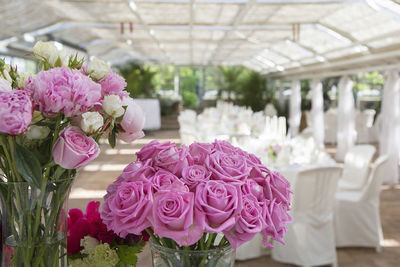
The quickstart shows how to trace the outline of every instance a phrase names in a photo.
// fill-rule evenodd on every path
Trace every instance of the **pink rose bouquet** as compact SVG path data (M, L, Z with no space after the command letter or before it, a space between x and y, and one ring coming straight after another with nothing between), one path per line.
M139 235L130 234L122 238L112 231L107 230L106 226L101 219L99 210L100 202L92 201L87 204L85 215L80 209L70 209L68 215L68 227L67 250L70 261L69 266L124 266L128 265L132 266L136 266L137 259L137 255L142 249L149 238L148 232L144 232ZM105 259L104 254L108 256Z
M291 191L289 182L279 173L270 171L257 157L229 144L225 141L216 141L212 144L194 143L188 147L184 146L178 147L174 144L152 141L137 152L137 160L127 166L115 182L108 187L101 216L108 229L123 237L129 234L137 234L143 231L147 231L155 243L165 247L180 250L203 250L226 247L229 243L234 250L260 233L264 236L265 246L272 247L271 239L283 243L283 238L287 230L287 224L291 222L289 212ZM198 266L193 261L191 266Z
M13 266L59 266L59 258L65 258L61 253L61 242L66 233L66 217L64 213L64 203L77 171L96 159L100 152L99 141L102 137L107 138L111 146L115 146L117 136L129 143L143 136L144 114L140 107L129 97L129 93L125 91L126 83L118 74L111 72L110 67L103 61L94 58L84 66L84 59L73 55L66 57L65 51L59 51L52 42L38 42L33 49L34 55L39 62L39 72L35 75L18 74L17 67L10 66L0 59L0 74L7 79L0 78L0 167L1 179L0 183L4 212L9 215L3 239L12 238L15 245L12 261ZM124 198L124 191L118 190L121 195L119 200L127 206L131 206L132 202ZM143 218L143 225L148 226L148 218ZM102 237L90 235L101 241L106 241ZM119 225L127 225L125 218ZM146 184L148 190L152 191L152 186ZM142 207L150 212L147 204ZM127 236L132 227L125 230ZM146 196L152 202L154 198ZM78 231L85 231L85 226Z

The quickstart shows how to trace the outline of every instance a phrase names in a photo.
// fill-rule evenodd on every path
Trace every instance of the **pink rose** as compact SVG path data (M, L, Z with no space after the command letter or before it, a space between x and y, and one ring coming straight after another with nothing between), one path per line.
M233 154L233 155L238 153L238 149L240 149L233 146L228 142L226 141L217 140L212 144L214 145L214 149L217 151L223 152L229 154Z
M142 179L149 179L154 175L156 171L155 170L151 165L151 161L147 160L149 161L142 162L144 161L136 161L131 163L126 167L124 169L121 175L122 178L126 181L134 181Z
M217 151L209 157L206 163L207 167L212 173L211 178L217 180L223 180L227 182L242 182L246 180L250 173L250 168L247 166L246 159L239 155L233 155L224 153Z
M54 162L66 169L75 169L86 165L90 162L94 160L99 154L99 147L93 138L86 136L78 127L69 126L60 132L59 137L56 143L53 148L52 155L53 153Z
M196 212L196 220L198 224L208 232L218 233L232 228L236 221L237 216L240 214L241 208L241 195L240 188L236 185L219 180L211 180L207 182L199 184L196 189L196 198L195 202Z
M144 146L142 148L139 152L136 153L138 159L142 161L145 161L151 159L153 160L158 153L163 150L167 148L176 147L176 145L169 142L160 143L159 141L155 140L152 141Z
M195 164L203 165L204 164L206 160L212 152L214 147L212 144L206 143L201 143L195 142L189 146L189 150L190 154L192 157Z
M241 191L243 195L252 195L256 198L258 202L264 202L265 198L264 194L264 190L263 186L259 185L255 180L251 179L247 179L244 184L241 185Z
M211 175L211 173L204 167L200 165L191 165L193 166L188 166L182 169L182 176L181 180L188 186L191 191L194 191L199 183L205 182L209 180Z
M236 223L232 229L223 232L224 234L234 249L238 248L242 244L246 242L251 240L256 234L261 232L264 227L264 221L262 215L262 209L258 203L258 201L253 195L249 194L250 195L244 195L242 199L243 203L241 212L239 217Z
M274 172L270 177L270 185L272 192L272 196L278 200L278 201L283 203L288 206L289 206L290 202L290 196L293 192L290 188L290 184L288 180L287 180L278 172Z
M65 116L70 117L82 114L88 111L97 103L101 101L101 86L95 82L89 77L85 75L80 71L75 69L73 70L65 67L62 67L40 72L25 84L25 88L31 92L34 103L35 103L44 116L53 117L59 113L65 114Z
M101 217L108 230L112 230L121 237L124 237L129 234L141 235L142 231L151 225L148 217L152 209L153 198L151 191L151 182L144 180L132 182L122 182L114 194L105 198Z
M161 151L155 156L154 163L155 166L169 171L178 176L182 176L181 175L183 168L191 164L192 160L188 151L187 147L183 146L178 148L174 147L167 148Z
M173 174L165 170L160 169L162 170L158 170L150 180L152 187L153 193L155 193L161 190L163 190L167 189L172 185L175 183L180 183L183 187L183 183Z
M12 91L6 92L0 91L0 133L4 133L12 135L17 135L26 132L31 122L33 113L32 102L29 95L26 91L17 89Z
M128 92L124 90L127 85L124 78L115 73L111 71L110 71L105 78L101 80L100 84L102 89L102 96L111 95L118 95L122 98L129 96Z
M261 233L264 237L264 245L272 248L273 247L268 238L270 238L284 244L283 238L287 230L286 224L292 222L292 218L288 213L288 206L282 203L278 203L275 199L271 201L266 200L263 208L263 218L267 226Z
M161 237L167 237L172 239L182 246L189 246L197 242L203 234L203 229L194 224L193 213L194 197L194 193L190 192L170 190L165 191L159 191L154 196L153 216L154 226L154 232Z
M124 131L117 133L120 139L126 142L132 142L137 139L144 137L144 133L142 130L144 126L145 120L145 115L141 107L134 102L133 99L128 97L124 99L123 104L128 106L126 110L120 125Z

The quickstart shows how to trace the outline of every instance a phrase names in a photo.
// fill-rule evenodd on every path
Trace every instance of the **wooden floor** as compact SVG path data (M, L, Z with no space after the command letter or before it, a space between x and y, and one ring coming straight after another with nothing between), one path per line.
M116 179L126 165L136 159L134 153L140 149L143 145L154 139L159 139L162 141L171 141L179 143L179 136L176 127L170 127L166 130L162 130L146 133L146 137L131 144L121 144L120 142L114 150L106 145L101 146L102 152L96 161L85 167L80 173L75 182L70 195L69 208L79 208L83 209L89 201L94 200L100 201L105 192L106 187ZM381 215L383 227L384 237L383 249L381 253L377 253L374 249L354 248L338 249L338 259L340 267L391 267L400 266L400 185L391 187L383 186L381 197ZM236 263L235 267L267 267L290 266L292 265L281 264L274 261L268 256L257 259ZM138 267L151 267L151 255L147 246L145 250L139 257Z

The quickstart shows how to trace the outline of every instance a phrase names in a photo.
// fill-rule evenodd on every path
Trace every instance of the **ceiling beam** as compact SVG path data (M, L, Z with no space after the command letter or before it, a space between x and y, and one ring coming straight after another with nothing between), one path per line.
M368 66L381 65L383 61L390 61L396 57L400 57L400 49L393 49L395 50L380 53L367 55L363 55L353 58L344 57L340 60L336 60L333 62L328 62L316 64L313 64L309 66L304 66L279 72L275 72L270 74L270 76L277 77L294 77L311 75L315 75L318 73L330 72L336 68L343 68L343 66L348 66L350 69L352 65L362 64Z

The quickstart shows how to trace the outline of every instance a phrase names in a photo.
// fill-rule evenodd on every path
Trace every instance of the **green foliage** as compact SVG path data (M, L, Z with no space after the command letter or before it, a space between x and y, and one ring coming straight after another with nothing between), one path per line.
M31 186L37 187L35 188L40 188L42 179L41 165L39 161L31 151L16 143L14 152L15 158L15 163L18 171L27 183L28 182Z
M234 66L220 66L219 68L218 66L219 73L222 75L223 79L219 80L219 97L223 91L227 92L228 96L228 100L232 100L232 94L233 92L242 91L241 87L242 79L245 74L246 69L242 67Z
M186 90L182 92L183 106L192 109L196 109L198 104L198 98L196 94L196 93L189 91Z
M374 89L383 89L384 83L385 83L385 79L383 75L379 72L375 71L376 72L363 73L359 73L356 77L355 75L354 79L356 82L354 87L356 91L360 91Z
M266 79L257 72L251 72L244 74L246 77L241 83L237 84L237 91L238 101L237 99L238 104L246 106L251 107L253 111L258 111L263 110L265 106L265 102L264 95L266 91Z
M117 248L117 253L120 260L117 265L117 266L121 266L125 267L127 265L136 266L136 265L138 258L137 254L141 252L143 247L139 245L135 246L122 245L118 245Z
M154 88L153 85L152 80L156 73L150 67L146 66L142 66L134 62L132 62L122 66L117 67L122 77L124 77L127 83L126 89L130 94L131 97L135 98L139 97L150 98L155 96Z

